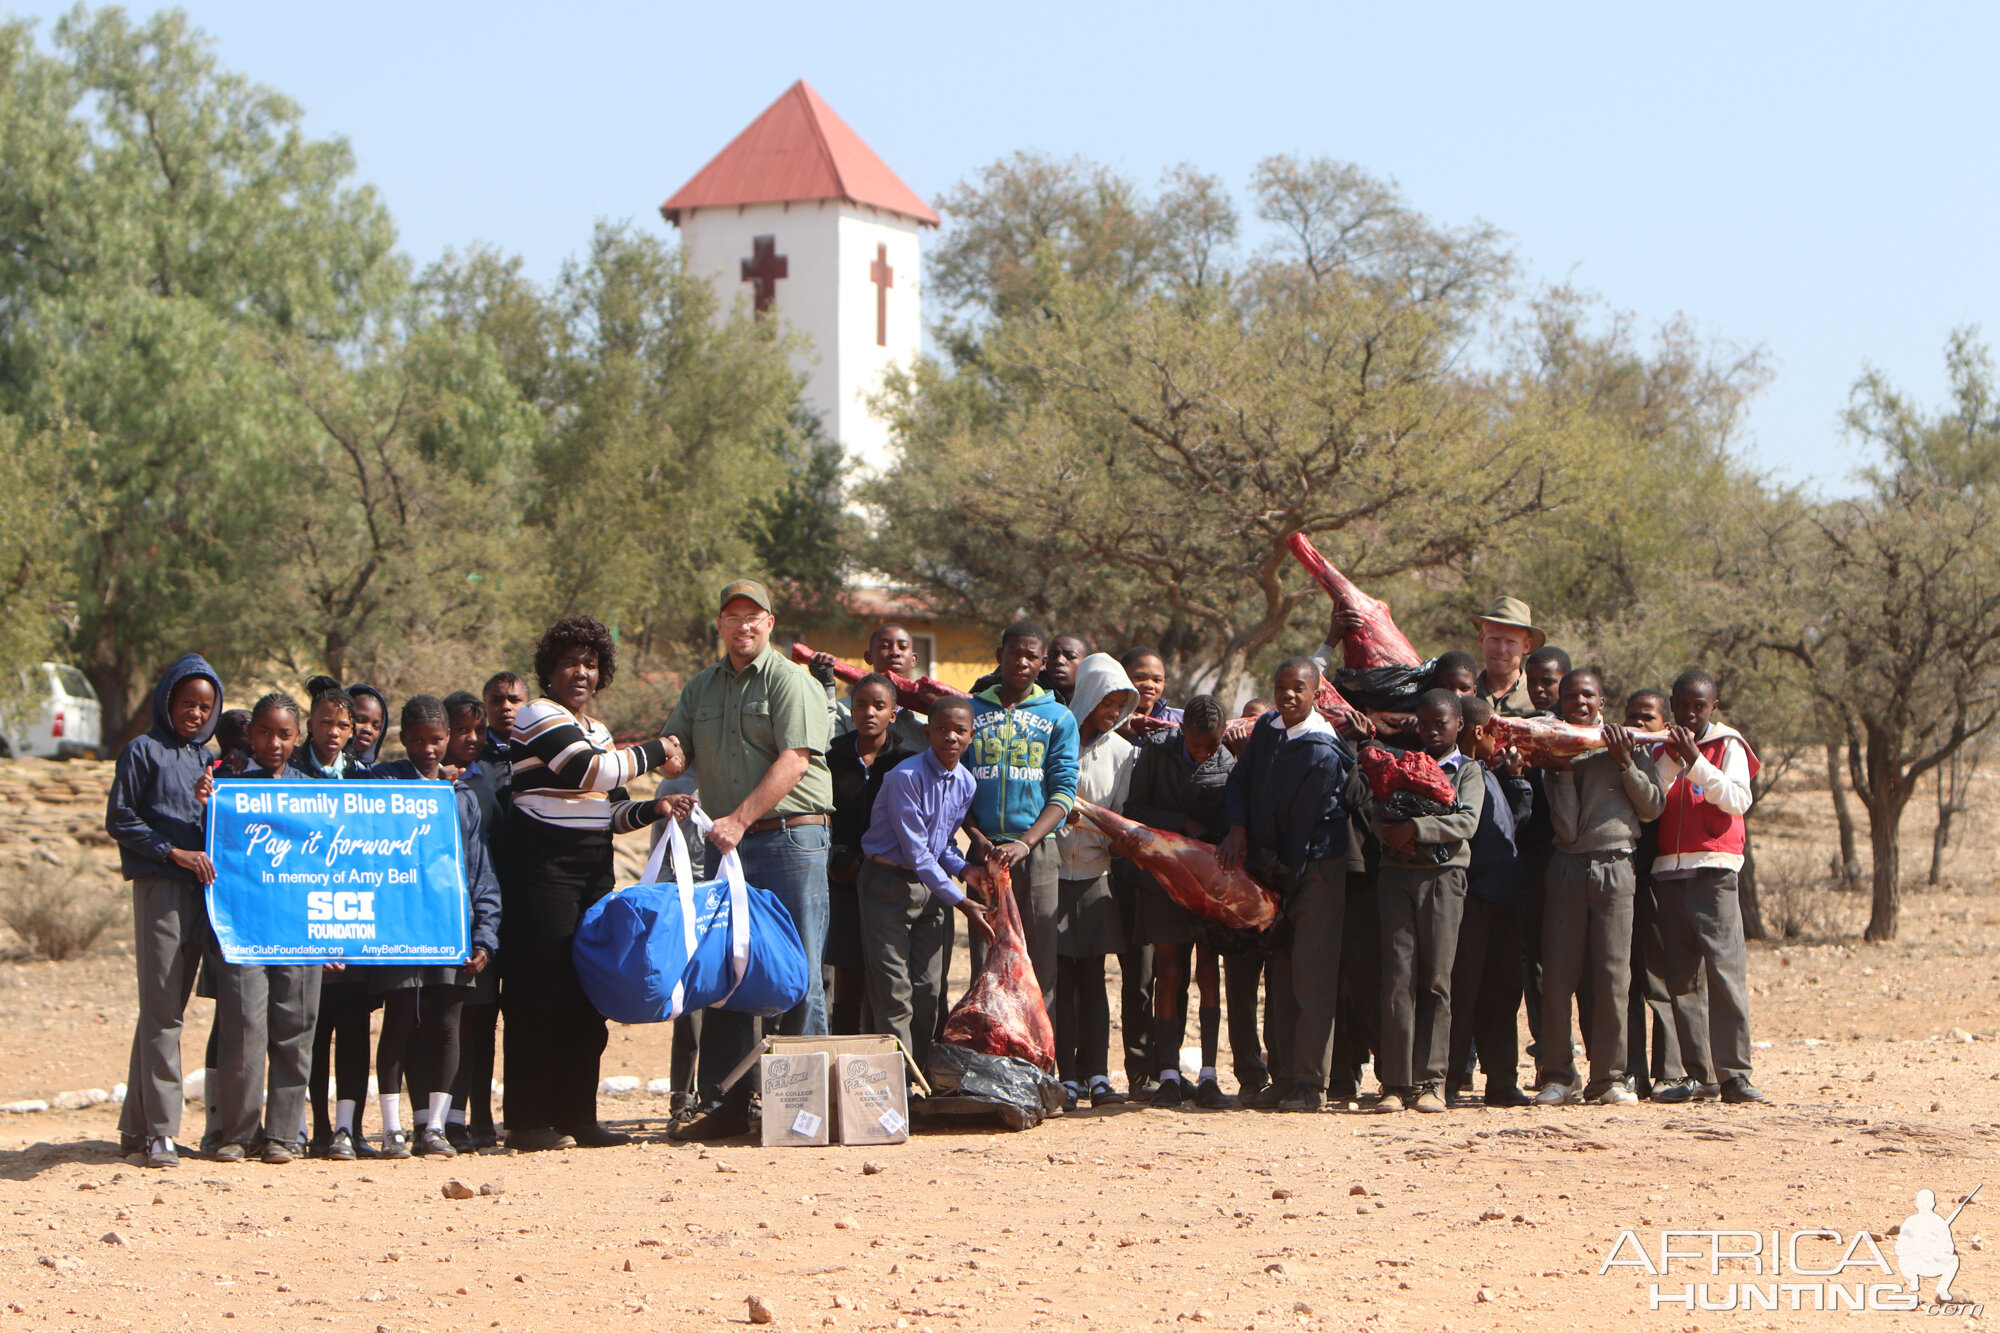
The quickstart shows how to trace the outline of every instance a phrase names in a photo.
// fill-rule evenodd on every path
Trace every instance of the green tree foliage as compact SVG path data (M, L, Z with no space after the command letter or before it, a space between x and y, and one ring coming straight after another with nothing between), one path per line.
M272 519L272 464L290 445L282 378L264 351L275 340L296 337L335 342L351 336L402 280L388 216L369 190L351 183L352 157L343 142L307 139L294 104L219 67L208 44L173 10L135 26L120 10L76 10L55 26L53 53L39 50L26 23L0 24L0 383L0 410L17 414L31 431L73 425L72 472L93 513L70 557L76 580L77 653L118 724L138 715L152 670L191 642L217 649L214 627L191 624L189 609L242 579L242 537Z
M1482 313L1504 295L1508 261L1490 230L1442 228L1413 211L1388 187L1339 164L1271 159L1257 173L1259 212L1279 236L1239 280L1225 261L1236 221L1217 185L1183 171L1152 201L1103 168L1019 157L997 164L943 201L956 226L936 262L947 293L979 307L951 374L929 365L894 383L885 398L905 447L900 468L867 493L886 516L866 559L965 615L995 618L1018 606L1063 625L1088 625L1119 641L1163 647L1185 681L1233 677L1298 619L1321 619L1321 595L1294 571L1285 539L1303 531L1363 582L1460 563L1506 527L1544 509L1563 482L1562 428L1528 379L1469 372L1460 362ZM1177 241L1164 219L1191 213Z
M46 50L25 22L0 23L0 426L9 612L0 668L47 654L59 630L106 700L114 740L144 723L146 692L160 664L192 646L233 676L295 681L317 671L409 689L463 686L561 611L588 610L615 624L636 652L677 664L706 649L713 587L741 573L780 577L824 602L838 581L844 530L840 453L801 407L786 345L748 318L719 320L711 288L684 275L670 247L621 227L605 227L551 290L527 280L517 258L477 245L413 277L382 203L356 180L345 142L308 138L294 103L227 70L177 10L137 24L118 10L76 10L56 25Z

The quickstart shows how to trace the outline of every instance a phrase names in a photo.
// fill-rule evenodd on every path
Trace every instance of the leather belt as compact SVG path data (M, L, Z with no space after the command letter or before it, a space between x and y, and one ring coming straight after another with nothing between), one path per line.
M829 817L824 814L806 814L787 817L768 817L752 824L747 828L746 833L759 833L803 826L823 826L829 823Z
M888 857L877 854L870 854L867 859L872 862L877 863L906 875L915 873L913 868L901 864Z

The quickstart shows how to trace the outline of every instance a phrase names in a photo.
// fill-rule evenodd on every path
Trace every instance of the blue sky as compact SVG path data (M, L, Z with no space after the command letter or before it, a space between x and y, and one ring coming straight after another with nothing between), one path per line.
M536 276L551 277L602 216L661 226L655 207L794 79L803 76L927 199L986 162L1020 147L1090 155L1147 181L1185 160L1243 187L1257 158L1272 152L1333 155L1396 179L1416 206L1449 223L1481 218L1508 232L1531 280L1576 282L1650 324L1685 312L1708 337L1765 349L1777 374L1750 419L1753 456L1785 478L1842 490L1857 457L1838 429L1850 383L1871 364L1929 403L1943 396L1942 344L1954 325L1985 322L2000 339L2000 276L1992 235L2000 187L1993 165L2000 92L1989 66L2000 31L2000 6L1551 6L827 5L450 5L353 0L342 7L193 0L185 7L231 66L300 100L313 133L346 135L419 261L477 238L523 254ZM63 5L10 3L3 12L53 18Z

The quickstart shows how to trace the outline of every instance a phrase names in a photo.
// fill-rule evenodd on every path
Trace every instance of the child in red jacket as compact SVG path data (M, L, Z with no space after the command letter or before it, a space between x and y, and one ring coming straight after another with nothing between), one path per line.
M1655 751L1658 774L1667 794L1659 826L1659 852L1652 871L1670 991L1678 998L1692 992L1706 974L1711 1056L1723 1102L1744 1103L1769 1100L1752 1084L1746 949L1737 890L1746 842L1745 816L1752 802L1751 782L1760 764L1741 734L1714 719L1720 702L1716 680L1704 670L1689 670L1676 679L1672 691L1670 740Z

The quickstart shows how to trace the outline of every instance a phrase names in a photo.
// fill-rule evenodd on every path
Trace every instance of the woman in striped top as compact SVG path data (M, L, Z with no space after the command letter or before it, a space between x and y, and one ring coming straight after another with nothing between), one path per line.
M502 852L493 858L502 886L501 953L504 983L507 1146L529 1151L572 1146L608 1146L628 1140L597 1122L595 1099L607 1027L576 979L571 956L572 939L584 910L614 888L611 836L651 823L675 809L677 797L639 803L626 798L624 784L679 752L676 740L654 738L634 747L616 748L607 727L587 714L596 694L615 678L615 648L608 630L592 617L578 616L557 620L537 643L534 666L543 694L517 712L511 739L513 801Z

